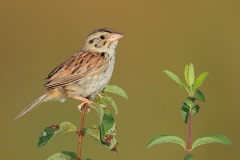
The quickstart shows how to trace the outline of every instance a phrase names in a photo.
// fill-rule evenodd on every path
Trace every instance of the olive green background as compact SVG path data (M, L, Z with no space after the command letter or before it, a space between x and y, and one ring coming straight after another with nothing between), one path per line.
M239 151L240 145L239 112L239 85L240 77L239 72L240 44L240 1L236 0L150 0L146 1L80 0L0 0L0 53L1 89L0 124L1 128L0 137L0 159L43 160L57 152L66 150L71 151L77 151L77 135L73 133L63 135L51 141L47 146L40 148L36 147L38 136L44 127L66 121L79 125L80 114L77 109L78 101L70 99L64 103L54 102L46 102L19 120L14 121L15 116L37 97L44 93L44 79L51 70L71 55L80 50L88 33L99 27L108 27L124 34L124 38L120 40L117 50L117 56L115 68L110 84L115 84L123 88L129 94L129 100L127 101L119 97L114 97L119 109L119 114L115 116L117 127L117 138L119 142L117 156L97 143L90 137L84 138L83 147L83 158L89 157L95 160L113 159L118 160L155 160L159 159L170 160L183 159L185 153L182 147L174 144L157 145L147 150L146 145L150 139L159 134L172 134L187 139L187 126L183 123L180 113L181 104L187 96L186 92L178 87L172 80L161 72L167 69L179 75L183 80L183 70L186 63L194 63L197 75L204 71L210 71L210 74L201 88L207 99L207 103L200 103L200 112L193 120L193 139L206 135L217 134L229 136L235 145L212 144L198 147L192 152L195 160L235 160L240 159ZM98 123L98 115L92 110L86 117L86 127Z

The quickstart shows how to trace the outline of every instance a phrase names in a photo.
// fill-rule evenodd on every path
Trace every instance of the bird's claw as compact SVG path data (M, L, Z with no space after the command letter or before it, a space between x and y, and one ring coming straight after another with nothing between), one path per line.
M84 102L79 105L78 106L79 111L82 112L84 109L86 112L87 113L91 112L90 111L90 107L88 107L86 102Z

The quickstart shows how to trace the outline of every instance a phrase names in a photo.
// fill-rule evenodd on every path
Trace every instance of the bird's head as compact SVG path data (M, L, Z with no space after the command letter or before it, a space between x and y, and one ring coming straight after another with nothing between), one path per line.
M87 38L83 49L84 51L97 52L107 52L110 50L114 50L116 47L119 39L123 37L123 34L116 32L108 28L99 28L101 29L97 29L90 33Z

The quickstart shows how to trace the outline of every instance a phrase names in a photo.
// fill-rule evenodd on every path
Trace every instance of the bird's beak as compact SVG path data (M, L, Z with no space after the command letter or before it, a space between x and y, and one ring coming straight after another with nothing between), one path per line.
M115 32L111 33L109 41L112 42L118 40L124 36L123 34Z

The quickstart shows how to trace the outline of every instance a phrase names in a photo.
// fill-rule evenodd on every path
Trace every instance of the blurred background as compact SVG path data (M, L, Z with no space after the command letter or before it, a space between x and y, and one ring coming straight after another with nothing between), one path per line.
M196 160L214 159L219 160L239 160L240 136L240 130L238 125L240 108L237 100L239 96L240 66L239 62L240 56L240 0L212 0L190 1L182 0L115 1L105 0L100 1L90 0L23 0L19 1L7 0L0 0L0 61L1 82L0 131L1 152L0 159L20 159L29 160L36 159L41 160L46 159L57 151L77 151L77 135L73 133L66 134L53 140L45 147L36 148L38 137L44 127L66 121L79 125L80 117L77 107L78 101L70 99L64 103L54 102L43 103L39 107L17 121L13 120L18 113L45 91L43 86L45 77L58 65L71 55L82 48L86 37L92 30L102 27L108 27L124 34L124 38L120 40L117 50L117 57L114 73L110 83L120 86L127 92L129 97L128 101L119 97L114 97L119 109L119 114L115 116L117 127L117 138L119 142L117 155L107 150L90 137L85 137L83 143L83 158L124 160L154 160L161 159L170 160L183 159L185 152L180 146L173 144L165 144L146 149L146 145L149 140L159 134L172 134L187 139L187 126L183 122L180 112L180 108L182 103L188 95L184 90L180 88L168 77L161 72L166 69L178 74L183 81L183 72L185 64L193 62L197 76L204 71L211 71L201 89L207 101L206 103L200 103L200 113L193 118L193 140L205 135L220 134L227 136L233 141L234 145L212 144L198 147L192 152ZM92 110L86 117L85 127L98 123L98 117L96 112Z

